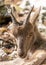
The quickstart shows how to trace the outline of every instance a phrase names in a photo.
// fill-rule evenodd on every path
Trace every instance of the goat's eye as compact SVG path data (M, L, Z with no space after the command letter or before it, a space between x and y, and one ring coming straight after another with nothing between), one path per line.
M23 17L24 16L24 12L22 12L18 13L19 18L20 17Z
M33 34L33 32L31 32L29 36L32 36Z
M23 21L20 21L19 25L23 25Z

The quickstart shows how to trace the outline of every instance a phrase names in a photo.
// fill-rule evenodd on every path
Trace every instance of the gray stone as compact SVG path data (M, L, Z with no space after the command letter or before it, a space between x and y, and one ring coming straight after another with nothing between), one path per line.
M1 48L0 50L0 61L5 60L7 59L7 55Z

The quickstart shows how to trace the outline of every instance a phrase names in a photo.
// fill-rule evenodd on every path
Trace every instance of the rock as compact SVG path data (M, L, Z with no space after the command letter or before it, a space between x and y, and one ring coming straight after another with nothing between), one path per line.
M23 65L24 63L24 59L23 59L19 57L17 58L12 62L16 65Z
M8 27L9 30L13 30L14 28L14 24L12 22Z
M14 50L14 48L10 48L10 49L7 48L3 48L4 52L8 54L11 54Z
M11 16L10 15L11 11L10 6L8 9L8 6L4 5L4 0L0 0L0 24L4 23L5 22L6 24L7 21L11 21Z
M8 58L6 53L1 49L0 50L0 61L4 61L8 59L6 58Z
M0 40L0 49L2 46L3 42L4 41Z
M0 6L3 6L4 4L4 0L0 0Z
M17 51L13 51L12 53L8 55L9 57L9 59L16 59L17 57Z
M6 29L8 28L3 27L1 27L0 30L0 35L8 30Z

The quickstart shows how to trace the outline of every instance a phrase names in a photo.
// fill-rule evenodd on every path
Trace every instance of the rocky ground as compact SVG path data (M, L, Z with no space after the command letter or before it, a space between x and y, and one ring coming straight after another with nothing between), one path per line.
M40 45L40 47L36 46L38 47L35 51L34 49L34 45L32 50L34 51L32 54L32 51L31 53L29 49L29 52L26 54L28 55L24 58L21 58L18 54L18 49L19 49L17 45L15 44L19 43L19 42L18 38L17 40L15 36L17 35L18 28L16 25L16 28L14 24L15 23L12 23L11 21L10 19L10 21L7 25L4 25L0 26L0 65L46 65L46 42ZM12 3L12 5L10 1L10 6L12 9L12 13L13 17L11 15L10 13L11 18L12 17L12 20L14 22L15 19L14 18L16 18L16 22L17 20L16 24L19 25L17 24L22 25L23 22L28 15L28 14L30 10L31 7L32 9L33 6L30 7L30 6L29 3L27 3L29 6L26 7L25 5L25 9L23 9L17 6L20 5L20 2L15 5ZM45 41L46 39L46 23L42 23L41 21L42 21L41 17L42 15L42 6L40 11L41 11L41 13L39 15L39 16L36 22L36 25L38 29L40 34ZM35 11L35 9L38 9L34 7L32 14L30 15L33 16L33 15ZM31 17L31 21L34 21L36 19L33 19L37 17L32 17ZM37 16L38 12L39 11L36 11L35 16ZM14 9L13 11L14 8L14 6L17 12L17 14L16 13ZM10 8L8 11L8 13L11 12ZM46 21L46 15L44 20ZM18 13L19 17L17 16ZM6 5L6 2L5 3ZM13 14L13 12L14 12L14 13ZM36 13L37 13L37 14L36 15ZM46 14L46 13L45 12L45 14ZM15 16L15 14L16 14L16 15ZM1 23L0 22L0 24L1 24ZM16 30L16 31L15 32L15 30ZM16 34L15 35L15 33L16 33ZM13 36L13 34L14 34L14 35Z

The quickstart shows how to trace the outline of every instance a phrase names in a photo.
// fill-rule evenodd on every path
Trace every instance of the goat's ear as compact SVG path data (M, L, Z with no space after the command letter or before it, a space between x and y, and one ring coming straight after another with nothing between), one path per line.
M37 8L34 13L33 11L32 14L31 13L29 21L31 24L35 24L40 12L41 8L41 7Z
M17 24L21 24L20 21L18 14L18 13L15 8L14 6L12 9L12 12L11 12L13 19L14 17L14 22Z

